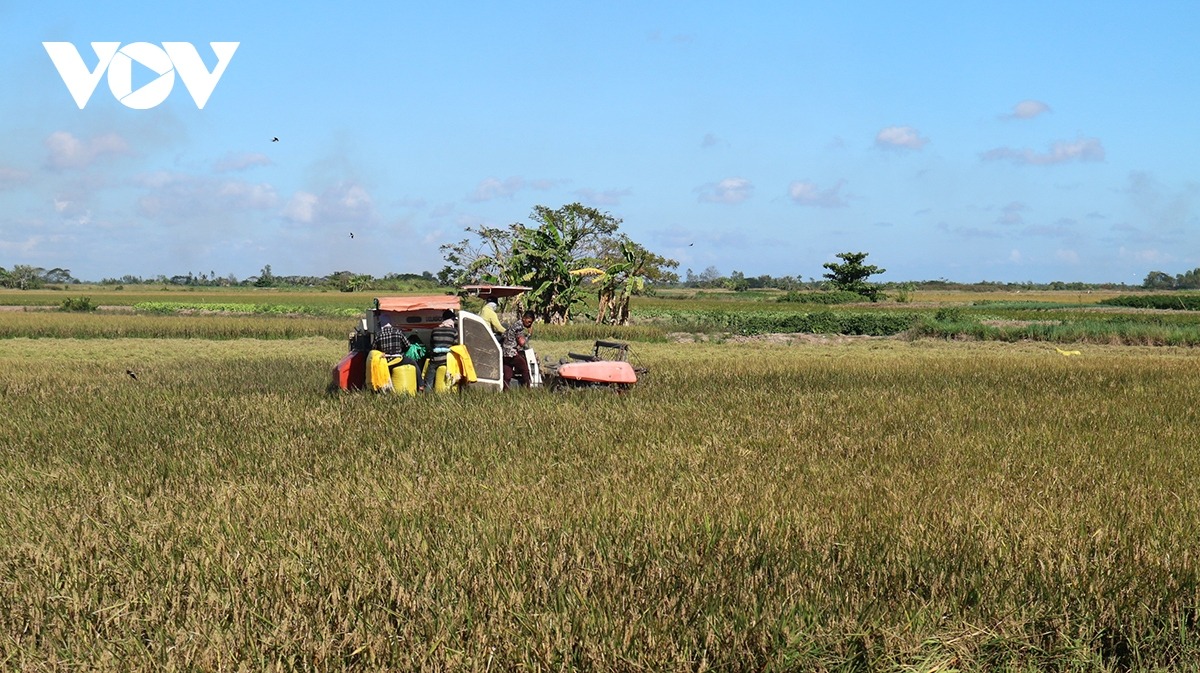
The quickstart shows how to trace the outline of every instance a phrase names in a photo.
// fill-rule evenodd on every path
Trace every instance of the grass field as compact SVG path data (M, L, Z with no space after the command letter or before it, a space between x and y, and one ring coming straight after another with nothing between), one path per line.
M1050 344L863 339L835 345L636 343L651 378L628 395L519 393L411 399L324 392L330 368L346 348L342 334L278 338L5 338L0 346L0 670L255 670L1137 670L1194 668L1200 658L1197 542L1200 538L1200 398L1196 384L1200 354L1190 349L1078 345L1079 357L1061 357ZM587 349L587 342L538 342L547 357Z

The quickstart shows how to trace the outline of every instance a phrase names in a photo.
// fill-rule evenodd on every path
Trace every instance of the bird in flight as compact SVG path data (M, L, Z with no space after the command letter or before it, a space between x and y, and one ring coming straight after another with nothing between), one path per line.
M128 376L134 380L138 380L136 374L131 370L127 369L126 372Z
M277 137L273 137L272 140L272 142L279 142L279 138Z
M349 236L352 240L354 237L354 236L353 232L350 232Z
M694 245L694 243L689 243L689 247L695 246Z

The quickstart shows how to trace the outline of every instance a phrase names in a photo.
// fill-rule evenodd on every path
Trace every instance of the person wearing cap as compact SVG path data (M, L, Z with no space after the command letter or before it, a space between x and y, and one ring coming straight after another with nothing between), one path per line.
M399 357L404 355L410 345L406 335L398 328L393 325L390 316L383 314L378 317L379 326L375 336L374 348L389 357Z
M392 324L391 316L384 314L379 316L379 325L375 338L373 347L383 353L388 363L389 372L397 367L411 364L419 373L421 364L406 354L411 344L409 337L398 327ZM419 385L418 390L423 389Z
M495 301L489 300L480 312L480 316L489 326L498 339L502 337L506 329L499 319L496 312L497 304Z
M438 368L446 365L450 350L457 342L458 332L455 320L455 313L451 310L445 310L442 315L443 321L431 331L429 341L429 351L424 380L425 391L433 392L435 388L436 376Z
M525 353L526 346L534 320L535 314L531 311L526 311L519 321L513 323L505 332L502 344L504 390L513 388L513 380L516 375L520 376L522 386L527 388L531 386L531 371Z

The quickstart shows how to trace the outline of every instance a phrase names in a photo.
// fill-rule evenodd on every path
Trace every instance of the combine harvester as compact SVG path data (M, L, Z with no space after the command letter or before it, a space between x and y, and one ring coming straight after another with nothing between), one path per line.
M349 337L349 351L333 369L330 388L338 390L367 390L416 394L418 380L424 380L412 365L400 365L401 357L389 357L375 348L380 327L388 324L401 329L410 340L415 336L424 346L430 344L430 333L441 322L444 311L453 311L456 317L458 337L445 366L435 377L435 392L458 392L464 389L503 390L503 356L500 342L483 317L462 308L460 297L451 295L376 297L373 309L367 310ZM524 349L530 368L530 387L547 387L553 390L602 387L625 390L637 383L639 375L649 372L643 367L635 368L628 363L629 347L624 343L597 341L592 355L569 354L570 360L546 365L544 374L533 348ZM464 286L465 293L487 300L513 296L530 289L522 286L483 286Z

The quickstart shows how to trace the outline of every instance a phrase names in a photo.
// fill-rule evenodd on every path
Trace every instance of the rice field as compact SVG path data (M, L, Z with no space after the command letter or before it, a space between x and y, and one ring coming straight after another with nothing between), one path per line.
M1199 354L1187 348L1076 345L1079 356L1063 357L1050 344L877 339L786 345L757 341L634 344L651 377L629 394L522 392L417 398L325 393L330 367L346 350L343 333L273 338L8 337L0 346L0 670L508 670L699 671L1196 670L1200 601ZM550 358L588 349L587 341L537 341Z

